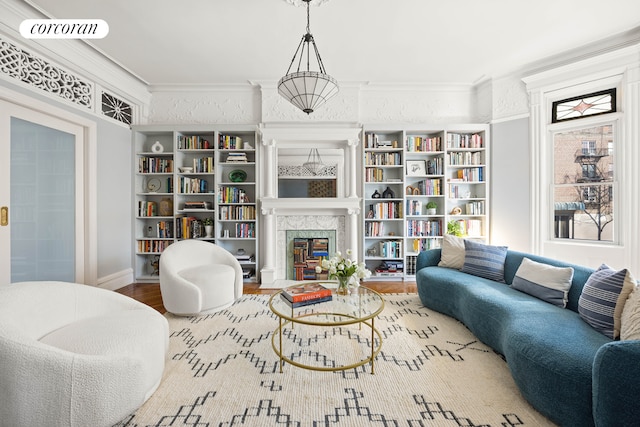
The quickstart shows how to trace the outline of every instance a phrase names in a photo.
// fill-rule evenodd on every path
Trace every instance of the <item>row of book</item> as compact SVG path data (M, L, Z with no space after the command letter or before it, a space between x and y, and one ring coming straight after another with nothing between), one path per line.
M367 133L365 137L365 148L398 148L398 142L394 140L395 141L387 140L382 140L378 134L374 133Z
M214 149L213 145L205 137L196 135L192 136L185 136L181 135L177 137L178 149L187 150Z
M218 193L218 203L250 203L249 197L246 191L242 188L225 186L220 186Z
M442 141L440 136L432 137L424 136L407 136L406 141L406 150L409 152L433 152L442 151Z
M393 241L378 242L378 256L385 258L402 258L402 241L392 240Z
M443 231L442 224L442 220L410 220L406 222L407 228L407 237L433 236L442 236Z
M455 152L447 154L448 164L451 165L483 165L483 152Z
M315 304L332 300L332 290L319 283L315 282L300 285L296 285L284 288L280 294L282 299L293 308Z
M243 149L243 142L242 137L238 136L224 135L220 133L219 138L218 149Z
M182 194L207 193L208 191L208 180L201 178L195 178L180 176L178 182L178 192Z
M181 239L201 238L205 235L203 226L202 221L198 218L191 216L184 216L176 218L176 226L175 230L176 238Z
M372 168L368 167L370 168L365 168L365 181L368 182L385 182L386 178L386 172L384 169L378 168Z
M370 212L371 219L399 219L403 217L402 202L378 202L370 205L369 213Z
M192 159L193 173L214 173L214 161L213 157L204 157L202 158L196 158Z
M365 223L365 237L380 237L384 236L384 223L376 221L369 221Z
M365 152L365 165L368 166L383 165L387 166L400 165L402 164L402 158L401 153L397 152L389 152L379 153Z
M255 223L237 223L234 228L235 232L235 238L256 238L255 231Z
M138 201L137 214L140 217L153 217L158 215L157 207L157 203L153 201Z
M462 199L475 198L476 196L472 194L467 185L449 184L448 198L453 199Z
M137 245L139 245L137 249L138 253L160 253L173 242L169 240L139 240Z
M220 206L218 210L219 210L219 220L256 220L256 210L255 206L240 205L242 206Z
M174 165L173 159L164 157L151 157L141 156L138 160L138 173L172 173Z
M469 215L485 215L485 201L471 201L461 206L458 206L462 209L462 214Z
M408 216L425 215L425 209L424 211L425 203L424 204L422 200L419 200L411 199L406 201L406 213Z
M430 178L415 182L411 186L407 187L406 195L442 195L442 179L438 178Z
M150 230L146 236L146 237L167 238L173 238L173 220L170 221L158 221L154 227L148 226Z
M453 182L457 177L457 180L467 182L484 182L484 167L475 167L473 168L466 168L458 169L456 173L456 178L450 180Z
M467 134L447 133L447 148L484 148L482 136L479 134Z

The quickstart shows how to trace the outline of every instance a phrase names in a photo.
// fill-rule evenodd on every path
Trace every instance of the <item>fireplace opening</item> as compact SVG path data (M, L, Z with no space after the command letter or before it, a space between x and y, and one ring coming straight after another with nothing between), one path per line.
M324 280L328 279L326 271L321 273L316 273L316 266L321 265L322 261L336 253L336 234L335 230L291 230L287 232L287 279L299 281L302 280Z

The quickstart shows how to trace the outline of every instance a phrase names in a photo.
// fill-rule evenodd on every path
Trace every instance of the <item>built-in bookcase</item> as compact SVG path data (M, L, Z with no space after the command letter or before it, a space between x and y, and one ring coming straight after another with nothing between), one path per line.
M134 170L133 188L135 210L133 223L135 280L139 282L158 282L159 256L167 246L181 239L198 239L218 244L237 256L242 265L246 280L257 281L258 262L258 223L256 215L256 133L253 127L227 128L205 128L201 127L135 126L133 130Z
M428 249L441 247L443 235L455 227L464 237L485 241L488 235L489 171L488 158L489 129L487 125L463 125L450 128L431 129L427 128L401 127L394 129L365 126L363 136L363 249L365 265L373 272L372 280L413 278L415 274L415 261L419 252Z

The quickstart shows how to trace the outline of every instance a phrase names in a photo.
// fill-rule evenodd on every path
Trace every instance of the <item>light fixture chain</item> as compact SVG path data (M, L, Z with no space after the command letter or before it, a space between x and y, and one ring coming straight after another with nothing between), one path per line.
M306 30L310 35L310 1L311 0L307 1L307 25Z

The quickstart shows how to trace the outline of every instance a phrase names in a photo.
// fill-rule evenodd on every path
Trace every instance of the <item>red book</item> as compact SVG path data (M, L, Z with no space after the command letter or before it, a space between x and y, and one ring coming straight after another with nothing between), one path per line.
M283 289L282 294L286 299L294 303L299 302L325 298L332 295L331 290L316 282L310 283L291 286Z

